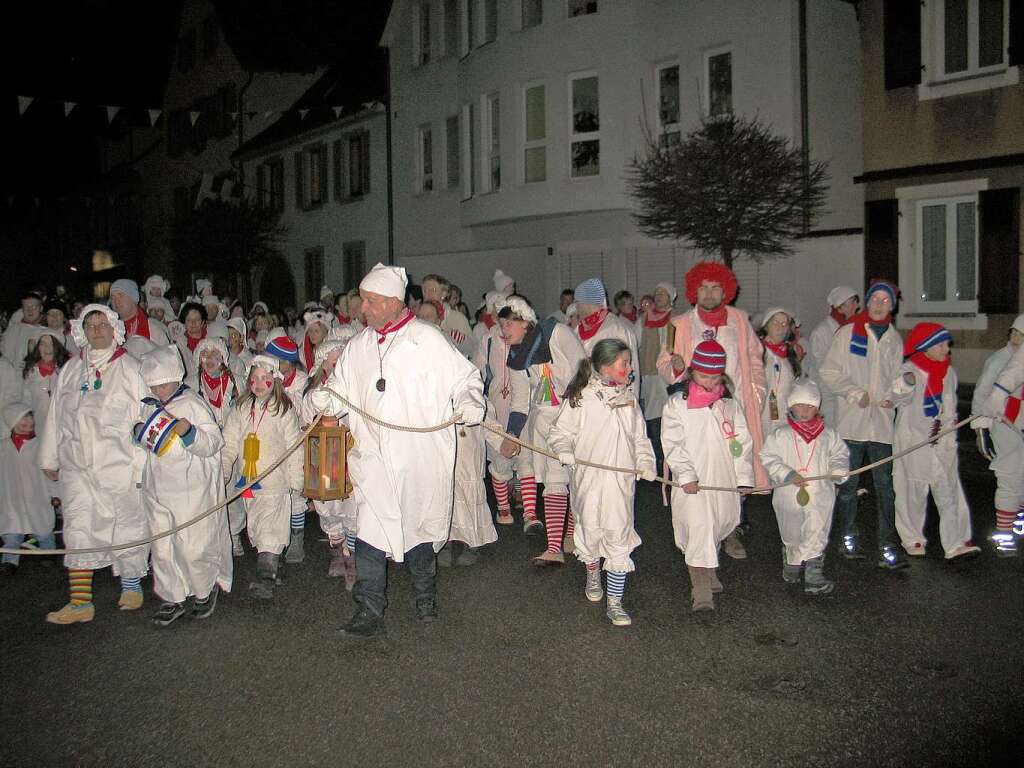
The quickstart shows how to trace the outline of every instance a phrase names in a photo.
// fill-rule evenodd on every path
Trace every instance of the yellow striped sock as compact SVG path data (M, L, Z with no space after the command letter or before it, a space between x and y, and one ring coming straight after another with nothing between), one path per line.
M77 606L90 604L93 598L92 587L93 572L89 570L69 570L70 594L70 600L71 604Z

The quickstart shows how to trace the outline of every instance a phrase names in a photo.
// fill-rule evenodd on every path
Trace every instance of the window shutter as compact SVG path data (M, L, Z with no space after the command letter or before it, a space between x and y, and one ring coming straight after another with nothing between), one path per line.
M295 192L296 210L302 210L305 208L304 201L304 189L303 166L303 161L302 152L294 152L295 178Z
M1009 43L1008 52L1010 65L1024 65L1024 0L1011 0L1009 11Z
M915 0L883 0L884 63L885 90L916 85L921 82L921 5Z
M980 246L979 253L979 312L995 314L1017 314L1019 310L1020 218L1020 188L1007 188L979 192L979 205Z
M343 166L342 159L342 140L335 140L332 144L333 197L335 201L343 200L342 171Z
M865 203L865 230L864 281L865 289L870 281L877 278L890 280L899 284L898 237L898 201L894 199L871 201Z
M364 195L370 193L370 134L368 131L363 134L363 140L361 143L361 170L363 178L363 183L362 187Z

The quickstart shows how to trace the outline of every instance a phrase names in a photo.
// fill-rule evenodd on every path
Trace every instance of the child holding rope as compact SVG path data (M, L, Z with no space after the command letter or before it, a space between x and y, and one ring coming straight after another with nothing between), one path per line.
M663 414L662 440L666 462L681 488L673 488L671 498L675 544L684 554L692 586L692 610L699 611L714 610L713 594L723 592L723 587L717 576L719 546L740 522L741 495L735 492L702 490L700 485L734 488L753 487L752 442L741 405L734 399L726 375L726 351L716 340L701 341L695 348L691 361L679 381L668 388L670 397Z
M220 428L211 410L201 397L183 383L185 372L177 347L173 345L157 348L143 356L141 363L142 378L153 395L142 400L146 407L134 429L134 443L147 454L142 479L142 501L152 532L163 532L190 520L222 502L224 494L220 453L224 443ZM156 627L168 626L186 613L186 599L194 597L191 613L192 619L205 619L214 612L219 589L230 591L232 584L232 564L230 540L226 526L225 511L221 509L171 536L158 539L152 543L152 568L155 593L164 601L151 620Z
M959 477L956 431L945 435L929 447L922 448L895 460L893 471L896 527L905 550L911 556L924 557L926 541L924 534L927 498L930 491L940 516L940 538L947 560L972 558L981 552L971 540L970 512ZM905 362L892 388L897 409L894 449L897 453L940 432L956 423L957 375L950 362L951 335L941 324L922 322L913 327L904 345Z
M828 542L836 493L834 485L844 483L849 473L849 450L836 431L826 425L819 411L821 396L818 386L810 379L798 379L791 385L787 403L789 412L786 423L769 434L760 452L761 460L773 483L793 483L774 490L772 499L783 544L783 581L798 585L803 575L805 593L815 595L830 594L835 584L823 577L824 553ZM833 480L817 480L808 482L805 477L831 476Z
M224 475L230 477L237 459L241 465L237 488L248 484L298 440L301 434L295 410L282 385L283 376L276 358L258 355L252 359L247 378L247 390L229 413L225 426L222 465ZM243 494L250 542L258 550L256 580L249 585L250 595L257 599L272 599L279 575L280 555L289 543L290 494L301 492L303 485L303 452L297 449L280 466Z
M656 480L655 456L646 432L646 422L631 389L632 360L629 346L619 338L598 340L589 357L580 361L576 374L567 387L562 406L548 435L548 443L563 465L571 467L571 488L577 519L575 554L586 567L585 597L592 602L600 602L603 596L600 571L602 558L607 581L607 616L614 626L630 626L631 618L622 605L627 574L635 569L630 554L642 542L634 529L633 508L636 476L577 464L577 459L617 467L635 467L641 478L648 481Z

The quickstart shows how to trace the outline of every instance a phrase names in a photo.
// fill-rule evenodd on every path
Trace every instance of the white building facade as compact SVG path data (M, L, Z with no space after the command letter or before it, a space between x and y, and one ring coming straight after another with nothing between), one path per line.
M787 302L807 323L826 313L824 296L835 283L861 284L863 266L863 193L851 180L861 167L860 69L858 27L853 7L844 2L649 0L395 0L381 43L390 51L395 260L418 277L439 271L461 286L471 307L490 284L491 274L499 267L517 279L518 288L545 312L556 307L560 291L590 276L602 277L610 293L624 287L639 296L664 279L679 287L686 271L701 255L684 244L647 239L634 226L627 180L630 162L644 146L646 132L686 135L704 116L728 111L758 117L798 145L805 130L812 159L828 161L831 179L827 213L791 258L759 265L742 258L735 265L743 289L738 303L752 312ZM805 42L807 109L801 101L801 40Z

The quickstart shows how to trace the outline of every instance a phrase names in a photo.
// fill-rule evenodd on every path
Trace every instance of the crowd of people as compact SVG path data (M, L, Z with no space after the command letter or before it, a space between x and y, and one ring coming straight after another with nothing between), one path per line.
M734 272L714 261L693 266L681 286L689 308L677 310L677 286L661 282L638 300L625 290L609 299L600 278L591 278L561 293L559 310L544 318L501 269L472 316L459 288L435 273L412 285L404 268L377 264L355 290L336 295L328 286L299 313L217 297L209 280L179 303L161 276L112 283L108 303L70 304L63 290L25 292L0 341L0 409L10 435L0 442L0 529L6 549L55 548L57 515L66 554L70 601L45 619L57 625L93 620L92 573L109 565L120 581L120 610L138 610L144 603L142 580L149 573L161 605L151 619L156 626L213 615L219 592L232 590L233 559L257 553L249 597L271 601L287 567L304 561L306 514L316 514L331 551L328 576L343 579L356 607L341 633L364 638L384 632L388 561L407 563L418 620L429 623L438 616L436 567L472 566L519 510L524 534L544 537L544 548L531 561L538 567L562 566L570 553L584 566L583 592L618 627L632 623L623 599L639 538L633 523L636 482L670 481L673 536L689 571L693 611L714 610L720 555L745 560L751 495L771 493L782 544L782 579L816 596L835 590L823 567L834 522L839 555L853 560L869 557L857 517L859 468L870 461L877 514L877 566L898 571L926 552L925 519L929 493L939 514L939 544L948 561L978 556L957 464L957 376L950 363L951 334L938 323L918 323L903 340L892 322L900 291L891 281L873 280L864 293L839 285L825 296L827 314L805 338L800 319L787 307L773 307L752 319L733 304L739 288ZM1015 557L1024 503L1023 315L1014 321L1006 346L989 357L972 401L978 445L996 475L994 551ZM301 449L268 472L320 413L339 419L355 438L347 460L353 492L337 502L305 499ZM169 536L119 549L192 520L211 508L215 512ZM0 568L5 579L17 574L19 554L8 552ZM930 439L924 448L891 457Z

